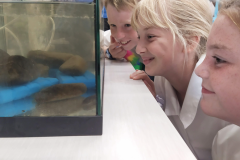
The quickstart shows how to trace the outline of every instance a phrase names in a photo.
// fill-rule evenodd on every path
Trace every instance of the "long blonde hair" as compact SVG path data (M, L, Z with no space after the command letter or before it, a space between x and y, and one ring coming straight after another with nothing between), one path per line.
M212 14L209 0L141 0L135 8L132 18L131 23L132 21L132 27L136 29L140 26L148 27L152 27L168 29L170 30L173 36L174 42L174 46L177 37L179 41L183 44L186 53L187 45L193 43L192 38L194 36L200 36L200 42L197 47L196 52L196 56L199 58L201 54L205 53L206 47L206 42L211 28L212 20ZM187 54L184 55L187 56Z

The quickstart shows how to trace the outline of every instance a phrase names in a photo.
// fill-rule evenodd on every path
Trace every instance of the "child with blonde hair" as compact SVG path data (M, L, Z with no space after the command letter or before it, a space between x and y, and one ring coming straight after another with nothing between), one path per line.
M203 60L205 56L205 48L207 39L211 26L213 13L212 12L209 0L141 0L136 7L132 17L132 26L138 31L139 39L136 49L137 53L142 57L146 73L152 76L155 76L154 83L142 71L137 71L131 75L131 79L143 79L152 93L156 100L160 102L165 112L173 124L197 158L199 160L211 160L211 149L213 140L218 131L227 125L228 123L222 120L205 115L199 106L199 102L201 97L201 79L194 72L195 67L199 65Z
M200 102L201 108L206 114L234 123L220 130L214 140L212 155L214 160L239 160L240 158L240 94L240 44L239 46L240 38L240 0L223 0L220 4L220 10L211 30L208 40L207 45L206 57L202 64L195 70L196 74L202 78L202 98Z
M131 23L131 18L134 8L140 0L107 0L105 1L105 5L107 12L108 18L108 22L110 26L110 30L111 34L107 31L103 34L105 34L105 44L107 44L109 40L110 41L109 48L105 49L106 57L112 60L124 58L131 63L136 70L140 70L144 69L144 65L141 62L141 57L136 54L136 47L138 40L138 36L136 31L132 28ZM153 80L155 78L153 77L149 77Z
M132 28L131 23L131 18L134 7L135 7L139 0L105 0L105 5L107 13L108 18L108 22L110 26L111 36L108 33L107 39L109 35L110 37L110 45L107 51L108 57L108 58L112 59L117 58L122 58L127 54L127 50L131 50L135 51L134 47L136 46L138 40L137 36L137 32Z

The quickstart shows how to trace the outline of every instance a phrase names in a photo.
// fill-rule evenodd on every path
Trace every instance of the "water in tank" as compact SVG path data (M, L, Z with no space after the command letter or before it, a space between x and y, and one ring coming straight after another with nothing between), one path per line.
M0 99L0 117L27 116L92 116L97 115L96 74L96 51L95 13L95 4L93 0L86 0L70 1L66 2L62 1L32 1L28 0L19 2L13 1L0 2Z

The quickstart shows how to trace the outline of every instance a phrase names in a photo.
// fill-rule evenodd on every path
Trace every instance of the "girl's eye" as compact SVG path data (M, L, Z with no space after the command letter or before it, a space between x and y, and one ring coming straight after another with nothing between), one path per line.
M130 24L125 24L125 27L130 27L132 25Z
M116 27L116 25L112 24L109 25L112 27Z
M146 37L149 39L154 38L156 36L152 36L150 35Z
M215 56L212 57L215 59L215 64L218 64L225 63L227 62Z

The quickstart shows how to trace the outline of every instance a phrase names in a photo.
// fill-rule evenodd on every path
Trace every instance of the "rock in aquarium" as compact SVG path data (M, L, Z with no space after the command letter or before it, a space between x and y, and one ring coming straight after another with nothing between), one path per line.
M48 77L49 75L49 67L45 65L41 64L36 64L37 68L38 68L39 76L42 77Z
M34 51L29 51L28 56L28 58L32 59L38 63L40 63L48 66L54 68L58 68L66 61L74 55L67 53L53 52L37 50L32 50Z
M81 104L84 98L82 97L75 97L73 98L72 98L56 101L45 103L40 103L36 105L36 111L34 115L35 116L66 116L73 113L78 112L82 110L82 106Z
M15 55L13 56L9 56L7 60L6 61L2 63L0 73L0 83L11 86L14 85L18 85L26 83L31 81L39 77L39 69L36 63L33 61L29 59L19 55Z
M59 70L65 74L73 76L78 76L84 74L87 69L87 65L84 59L81 57L77 55L76 55L72 57L65 62L65 63L60 66Z
M42 90L35 95L35 101L38 103L42 103L55 101L67 99L80 96L86 93L87 89L86 85L82 83L74 83L72 84L58 84L47 88Z

